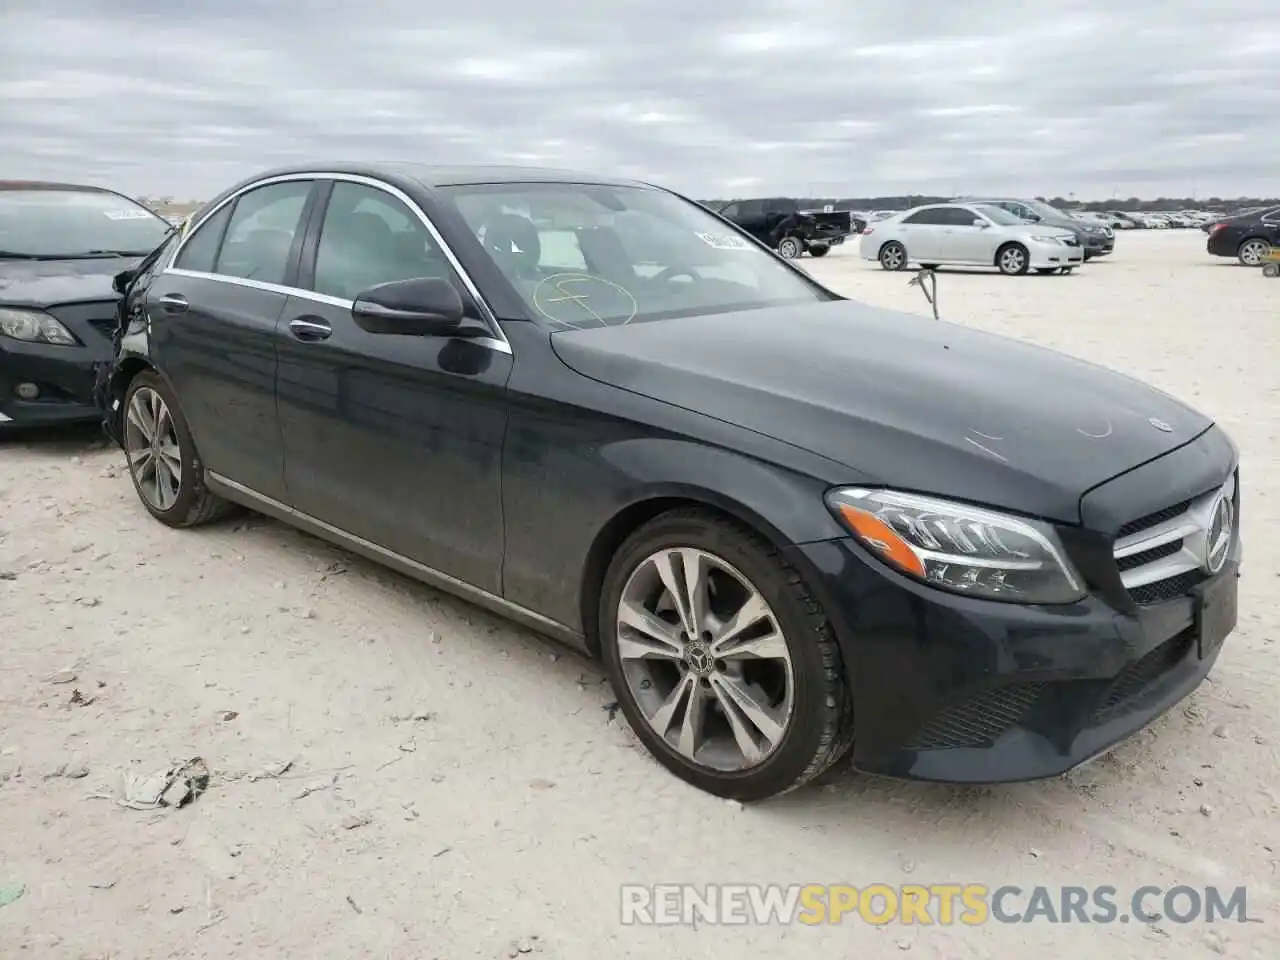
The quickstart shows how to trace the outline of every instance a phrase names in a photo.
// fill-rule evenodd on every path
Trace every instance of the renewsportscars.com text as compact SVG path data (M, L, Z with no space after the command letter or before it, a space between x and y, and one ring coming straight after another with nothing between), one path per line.
M1248 922L1246 888L1142 886L1124 894L1111 886L997 886L946 883L927 885L872 884L861 888L848 885L623 885L621 892L621 923L628 925L775 924L830 925L845 923L976 926L991 923L1177 923Z

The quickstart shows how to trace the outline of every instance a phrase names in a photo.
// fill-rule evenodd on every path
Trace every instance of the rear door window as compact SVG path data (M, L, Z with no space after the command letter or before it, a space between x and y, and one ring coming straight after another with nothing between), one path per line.
M302 213L314 181L300 180L270 184L248 191L237 200L213 272L224 275L275 284L285 284L295 236L300 228Z

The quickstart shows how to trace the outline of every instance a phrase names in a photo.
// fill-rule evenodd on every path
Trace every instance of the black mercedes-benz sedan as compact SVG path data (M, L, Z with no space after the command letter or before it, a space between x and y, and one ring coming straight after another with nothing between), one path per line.
M1264 264L1272 247L1280 248L1280 206L1229 217L1206 226L1207 237L1206 248L1210 255L1237 259L1242 265L1256 267Z
M0 180L0 431L17 427L100 421L103 413L94 405L95 366L111 361L117 297L112 278L161 243L171 228L165 220L123 195L98 187L58 183Z
M847 301L697 203L645 183L545 170L334 164L273 170L228 188L132 280L122 304L119 354L100 396L143 505L160 522L180 528L216 519L231 503L250 507L602 657L626 718L652 754L676 775L714 794L754 801L798 787L848 755L859 769L910 778L981 783L1051 777L1098 755L1178 703L1206 677L1236 622L1239 494L1236 446L1212 420L1163 393L1120 374L1017 341Z

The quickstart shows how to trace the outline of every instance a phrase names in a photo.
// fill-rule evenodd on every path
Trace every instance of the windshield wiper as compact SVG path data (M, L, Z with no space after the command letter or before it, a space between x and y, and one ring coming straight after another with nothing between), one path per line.
M42 255L4 250L0 250L0 259L23 260L29 260L36 261L50 259L57 259Z

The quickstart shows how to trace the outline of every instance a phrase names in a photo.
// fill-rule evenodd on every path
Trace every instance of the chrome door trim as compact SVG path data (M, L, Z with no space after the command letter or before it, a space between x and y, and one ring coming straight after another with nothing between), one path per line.
M211 491L227 499L280 520L442 591L519 622L528 627L583 651L587 649L583 634L562 623L376 544L302 512L213 471L206 471L206 484Z
M439 230L415 201L400 189L377 178L356 174L336 172L306 172L278 175L257 180L237 190L210 209L187 229L169 256L161 273L225 282L286 294L350 309L353 302L306 289L173 267L177 258L190 240L203 224L220 210L246 193L257 188L283 182L332 180L361 184L384 192L404 203L417 217L428 232L483 313L485 323L496 336L489 338L471 338L469 342L488 347L498 352L511 354L511 348L492 309Z

